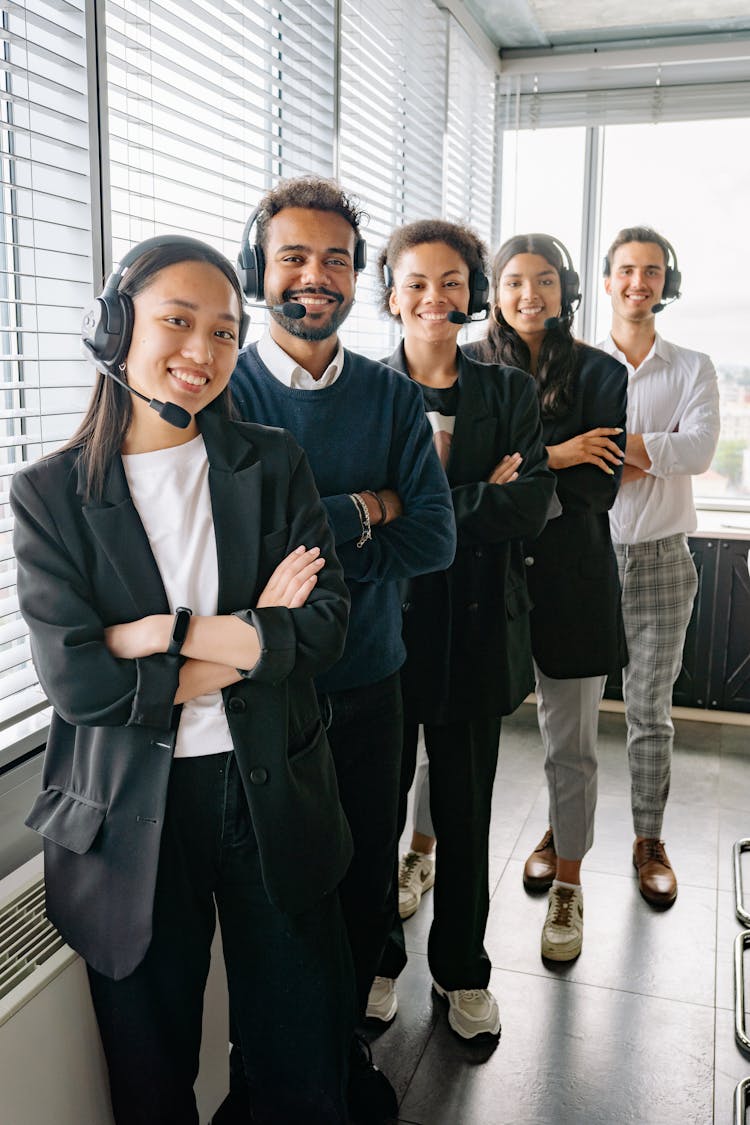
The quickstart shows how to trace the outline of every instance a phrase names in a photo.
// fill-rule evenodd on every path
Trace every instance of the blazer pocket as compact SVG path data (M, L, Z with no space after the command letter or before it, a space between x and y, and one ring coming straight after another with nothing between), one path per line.
M519 584L512 587L507 591L505 600L506 614L508 620L513 620L530 611L533 607L533 603L525 584Z
M25 822L27 826L38 832L46 839L77 854L84 854L90 849L106 816L107 806L90 800L77 794L54 787L42 791L36 800Z

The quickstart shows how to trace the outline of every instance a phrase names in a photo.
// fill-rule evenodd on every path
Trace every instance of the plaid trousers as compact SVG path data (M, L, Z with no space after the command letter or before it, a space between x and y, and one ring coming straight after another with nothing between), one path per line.
M663 816L669 791L674 728L671 719L672 688L679 674L685 637L698 584L697 574L684 533L663 539L634 545L614 544L622 590L622 611L630 662L623 670L623 693L627 726L627 747L631 778L631 801L635 834L656 839L661 836Z

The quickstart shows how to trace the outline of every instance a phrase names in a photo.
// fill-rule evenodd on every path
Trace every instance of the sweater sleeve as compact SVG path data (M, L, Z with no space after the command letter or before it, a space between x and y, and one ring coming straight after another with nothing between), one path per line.
M355 538L336 547L347 578L353 581L380 584L394 580L445 569L451 564L455 553L456 535L452 501L446 477L434 448L431 429L424 412L421 391L406 379L396 377L389 459L390 478L386 484L400 496L404 513L389 524L372 528L372 539L358 549Z

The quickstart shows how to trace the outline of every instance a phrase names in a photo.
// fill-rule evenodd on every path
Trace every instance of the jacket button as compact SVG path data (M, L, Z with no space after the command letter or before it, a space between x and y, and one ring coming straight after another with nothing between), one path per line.
M264 785L268 779L268 774L266 769L262 767L255 767L251 770L250 777L251 783L255 785Z
M476 558L482 558L483 556L483 550L480 548L476 548L474 553Z
M524 564L528 567L533 566L535 561L533 556L526 556L524 559Z
M474 602L467 604L467 609L472 612L478 611L479 607L479 603Z
M406 602L403 602L401 607L403 612L408 612L411 608L411 603L408 601L404 601Z
M238 714L246 712L246 704L244 700L238 697L233 697L229 699L228 708L231 713Z

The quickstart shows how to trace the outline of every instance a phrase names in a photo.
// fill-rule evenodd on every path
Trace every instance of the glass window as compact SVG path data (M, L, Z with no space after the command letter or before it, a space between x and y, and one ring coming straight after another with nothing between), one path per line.
M717 452L709 472L693 479L696 498L710 506L711 501L750 504L750 326L742 238L747 225L747 201L750 197L750 118L615 126L605 128L599 260L622 226L648 224L666 236L675 248L683 278L682 298L657 315L657 330L669 340L711 355L719 376L722 430ZM596 340L609 331L609 300L598 285Z

